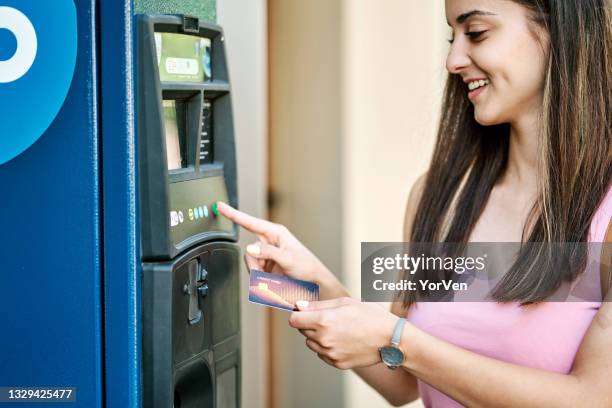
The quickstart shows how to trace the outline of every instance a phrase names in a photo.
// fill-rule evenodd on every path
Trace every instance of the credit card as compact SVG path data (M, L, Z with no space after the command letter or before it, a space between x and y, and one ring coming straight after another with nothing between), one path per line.
M312 282L304 281L255 270L251 270L250 274L249 295L249 301L255 303L288 311L297 310L294 303L299 300L315 301L319 301L319 286Z

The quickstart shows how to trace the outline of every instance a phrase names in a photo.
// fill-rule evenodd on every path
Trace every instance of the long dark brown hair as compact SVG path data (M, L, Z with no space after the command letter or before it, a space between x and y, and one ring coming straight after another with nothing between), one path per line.
M523 229L522 242L585 242L593 214L606 193L612 176L611 126L612 62L612 31L610 0L512 0L527 8L533 23L546 30L549 36L548 63L546 76L539 158L538 197L530 212L529 219ZM468 99L464 83L459 75L450 74L446 84L441 118L433 155L410 235L410 242L442 242L466 244L476 222L483 211L493 187L506 170L510 138L510 125L482 126L475 121L473 106ZM577 278L586 263L585 246L571 246L573 253L565 254L566 259L573 259L581 267L558 271L549 257L537 250L540 246L524 245L515 262L492 292L492 299L503 302L514 301L526 304L542 301L565 282L570 282ZM416 300L415 293L406 291L400 297L406 307Z

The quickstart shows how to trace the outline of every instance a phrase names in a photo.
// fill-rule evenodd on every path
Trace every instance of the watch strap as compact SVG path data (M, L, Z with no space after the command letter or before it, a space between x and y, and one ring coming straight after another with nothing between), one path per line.
M401 337L406 320L405 318L400 318L396 324L395 327L391 340L391 344L395 347L398 347L401 339Z

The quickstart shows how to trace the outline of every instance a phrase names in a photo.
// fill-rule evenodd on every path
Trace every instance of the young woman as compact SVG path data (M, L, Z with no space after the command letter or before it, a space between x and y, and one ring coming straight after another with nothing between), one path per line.
M446 0L446 16L453 35L446 64L449 72L439 130L430 170L415 183L408 201L405 219L405 240L415 242L610 242L612 210L612 70L612 7L609 0ZM420 397L429 407L612 407L612 303L600 301L555 303L545 301L562 283L576 279L579 273L552 269L546 259L525 248L491 295L495 301L475 303L416 303L406 296L388 312L377 305L352 299L330 271L283 226L249 216L221 203L221 213L259 236L259 242L246 248L251 267L319 283L323 301L298 304L300 311L292 313L289 323L306 337L306 345L325 362L341 369L352 369L394 405L399 406ZM405 356L400 368L391 371L381 360L378 348L389 344L394 329L398 328L399 348ZM610 254L597 254L606 268L610 269ZM399 317L408 319L402 327Z

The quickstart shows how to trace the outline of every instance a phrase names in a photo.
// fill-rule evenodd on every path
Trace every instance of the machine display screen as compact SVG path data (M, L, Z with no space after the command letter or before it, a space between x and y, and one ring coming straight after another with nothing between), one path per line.
M211 47L211 40L207 38L183 34L171 33L155 33L155 39L157 59L161 81L186 82L204 82L212 80Z
M184 138L185 133L183 128L184 120L181 120L181 113L185 112L181 108L180 103L174 100L164 100L163 103L165 130L165 137L167 156L167 164L168 170L175 170L185 167L185 162L183 159L182 148L185 143L181 143Z

